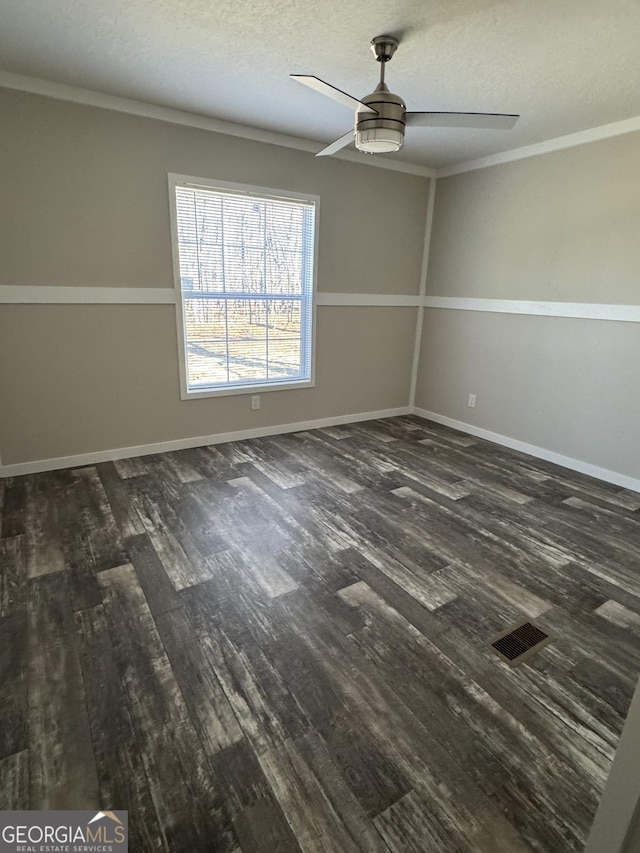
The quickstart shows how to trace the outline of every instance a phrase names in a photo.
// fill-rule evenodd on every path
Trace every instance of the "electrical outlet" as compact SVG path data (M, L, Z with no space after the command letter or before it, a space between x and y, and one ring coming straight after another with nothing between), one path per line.
M468 407L473 408L477 407L476 406L476 395L474 394L469 394L468 401Z
M253 395L251 398L251 409L255 411L260 409L261 404L260 397L259 395Z

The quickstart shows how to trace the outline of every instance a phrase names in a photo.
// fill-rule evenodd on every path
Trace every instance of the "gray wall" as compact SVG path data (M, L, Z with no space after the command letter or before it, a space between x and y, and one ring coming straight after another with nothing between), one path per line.
M624 853L639 853L640 849L640 803L639 801L637 808L624 848Z
M174 308L169 305L0 305L0 386L3 463L30 461L260 427L407 406L415 322L415 308L327 307L318 308L315 388L269 392L261 395L262 409L252 413L247 394L182 401L179 396L178 357Z
M234 137L9 90L0 90L0 285L173 288L167 173L172 172L320 195L319 292L416 294L419 286L429 179ZM247 395L180 401L174 308L166 305L0 305L0 449L3 465L273 425L408 406L416 308L318 307L316 388L264 393L261 412L251 412Z
M640 134L631 134L438 180L430 254L428 291L431 295L532 300L633 304L640 304L638 276L640 269L640 201L637 188L640 175Z
M438 180L427 285L428 295L450 297L640 305L640 137L635 134ZM636 323L442 309L426 309L416 397L417 407L632 477L640 477L640 403L637 389L640 360L640 326ZM477 393L477 408L467 408L468 393Z
M321 196L319 292L415 294L418 289L429 179L158 121L1 89L0 182L0 285L163 288L173 287L166 174L173 172L313 193ZM318 307L316 388L264 393L261 412L251 413L246 395L181 402L179 396L176 333L171 305L0 305L0 452L4 465L246 429L407 406L416 309L391 307ZM438 180L427 293L438 296L640 304L640 198L640 146L636 134ZM418 407L630 476L640 478L638 366L640 362L640 329L636 323L426 309L416 395ZM477 393L477 409L466 407L468 393Z
M640 682L634 694L616 752L608 780L594 820L584 853L640 853L640 763L638 759L640 752Z

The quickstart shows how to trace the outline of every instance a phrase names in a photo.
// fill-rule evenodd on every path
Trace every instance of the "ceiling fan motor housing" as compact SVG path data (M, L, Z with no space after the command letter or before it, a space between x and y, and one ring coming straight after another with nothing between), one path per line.
M367 132L385 129L395 131L400 134L398 149L402 146L404 135L406 105L400 96L390 92L388 88L384 83L380 83L374 92L361 98L362 103L370 106L378 112L376 113L356 111L355 120L355 128L356 136Z

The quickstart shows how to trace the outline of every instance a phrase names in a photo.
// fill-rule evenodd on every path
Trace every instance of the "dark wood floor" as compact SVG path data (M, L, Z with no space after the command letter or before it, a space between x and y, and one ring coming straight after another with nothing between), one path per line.
M0 808L128 808L132 850L247 853L345 851L510 853L581 850L602 791L640 668L640 496L415 418L409 417L122 461L7 480L0 487L2 518L0 546ZM485 646L492 634L528 617L556 638L520 668L510 669Z

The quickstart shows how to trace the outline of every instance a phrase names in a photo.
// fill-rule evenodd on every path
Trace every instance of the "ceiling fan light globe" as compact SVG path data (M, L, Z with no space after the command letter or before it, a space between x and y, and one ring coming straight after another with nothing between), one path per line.
M366 153L389 153L397 151L403 147L404 135L401 130L386 128L370 128L372 129L357 130L355 142L357 149Z

